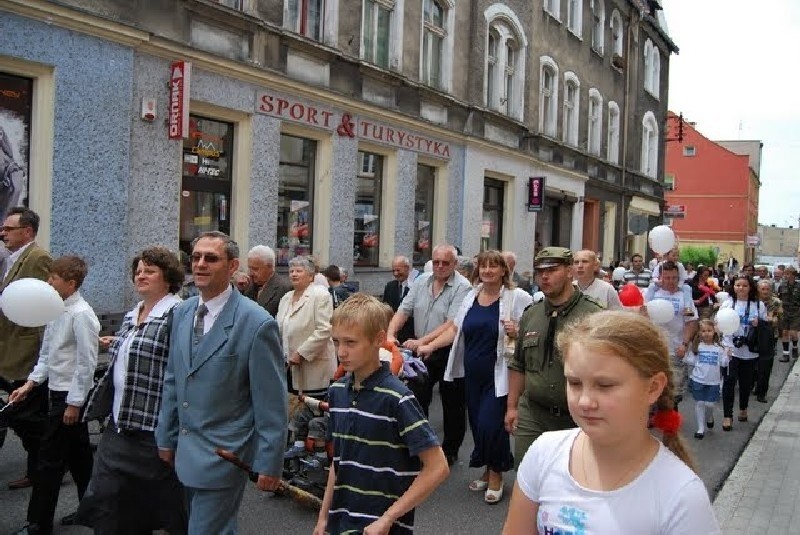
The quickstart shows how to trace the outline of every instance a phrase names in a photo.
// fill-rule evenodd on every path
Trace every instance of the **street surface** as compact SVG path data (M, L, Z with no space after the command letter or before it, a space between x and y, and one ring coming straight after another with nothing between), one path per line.
M507 474L505 489L507 494L499 505L491 506L482 503L482 493L472 493L467 488L468 482L480 475L480 470L468 468L467 463L472 444L469 430L457 465L452 467L450 477L417 512L416 519L417 532L423 534L500 533L513 483L513 474ZM680 405L684 420L683 432L695 457L699 472L713 498L732 469L764 414L776 396L794 362L784 363L776 361L773 371L768 404L762 404L751 398L749 413L751 421L741 424L734 418L733 431L725 433L721 430L721 402L716 413L716 425L701 442L693 438L694 429L693 400L689 399ZM286 499L260 493L251 485L247 490L240 512L240 531L241 535L270 534L310 534L316 522L316 512L305 509ZM26 508L30 490L10 491L6 489L5 483L22 476L24 468L24 452L15 435L11 431L0 455L0 535L7 535L24 525ZM63 485L56 520L77 508L77 499L74 485L67 476ZM442 429L441 406L436 398L432 404L431 420L438 433ZM75 527L64 528L57 526L55 534L84 535L92 533L90 529ZM739 408L735 405L735 416Z

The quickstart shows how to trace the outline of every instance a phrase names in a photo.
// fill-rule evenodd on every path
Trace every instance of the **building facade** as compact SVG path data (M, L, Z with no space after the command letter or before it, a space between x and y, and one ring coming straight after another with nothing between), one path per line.
M787 227L778 227L774 225L758 225L758 235L759 239L756 248L756 262L773 265L792 265L797 267L800 256L800 229L791 226Z
M489 247L516 250L521 271L530 270L536 246L558 245L599 249L608 260L640 251L647 230L659 219L662 199L663 136L669 56L676 49L653 2L626 0L551 0L544 2L455 2L451 0L171 0L127 4L106 0L5 0L0 3L0 125L13 142L10 158L22 171L9 204L26 203L43 216L39 241L56 254L71 252L86 256L92 268L84 292L99 311L122 311L132 304L128 259L143 248L157 243L186 253L198 232L220 229L233 235L244 252L257 243L275 247L280 266L296 255L314 255L319 263L344 266L365 291L377 292L390 276L391 257L403 253L422 266L437 242L455 243L469 256Z
M676 232L682 246L689 245L715 248L719 262L726 262L732 255L741 265L745 262L753 262L758 241L758 204L760 185L760 163L762 142L756 141L712 141L702 135L692 123L683 122L683 143L668 143L666 150L666 203L665 216ZM679 117L671 115L676 122Z

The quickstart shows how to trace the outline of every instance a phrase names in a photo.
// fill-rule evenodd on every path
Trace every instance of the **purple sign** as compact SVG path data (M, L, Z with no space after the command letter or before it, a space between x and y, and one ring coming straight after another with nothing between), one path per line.
M530 177L528 187L528 204L527 202L528 212L539 212L543 209L544 199L545 177Z

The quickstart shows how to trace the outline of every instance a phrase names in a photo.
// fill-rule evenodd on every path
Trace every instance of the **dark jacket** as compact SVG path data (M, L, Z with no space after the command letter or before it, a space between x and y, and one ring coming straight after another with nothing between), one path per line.
M293 288L288 280L279 274L275 273L265 285L260 288L258 288L252 283L245 293L247 297L255 301L261 306L274 318L277 316L278 308L281 298L288 292L293 290Z

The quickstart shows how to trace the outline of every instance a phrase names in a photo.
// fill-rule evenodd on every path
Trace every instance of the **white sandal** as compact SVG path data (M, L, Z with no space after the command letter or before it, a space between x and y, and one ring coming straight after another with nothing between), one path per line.
M503 494L503 486L498 490L493 490L488 488L485 490L484 501L488 504L493 505L498 503L501 501Z
M485 491L488 487L488 480L477 479L472 481L471 481L468 487L470 491L479 492Z

